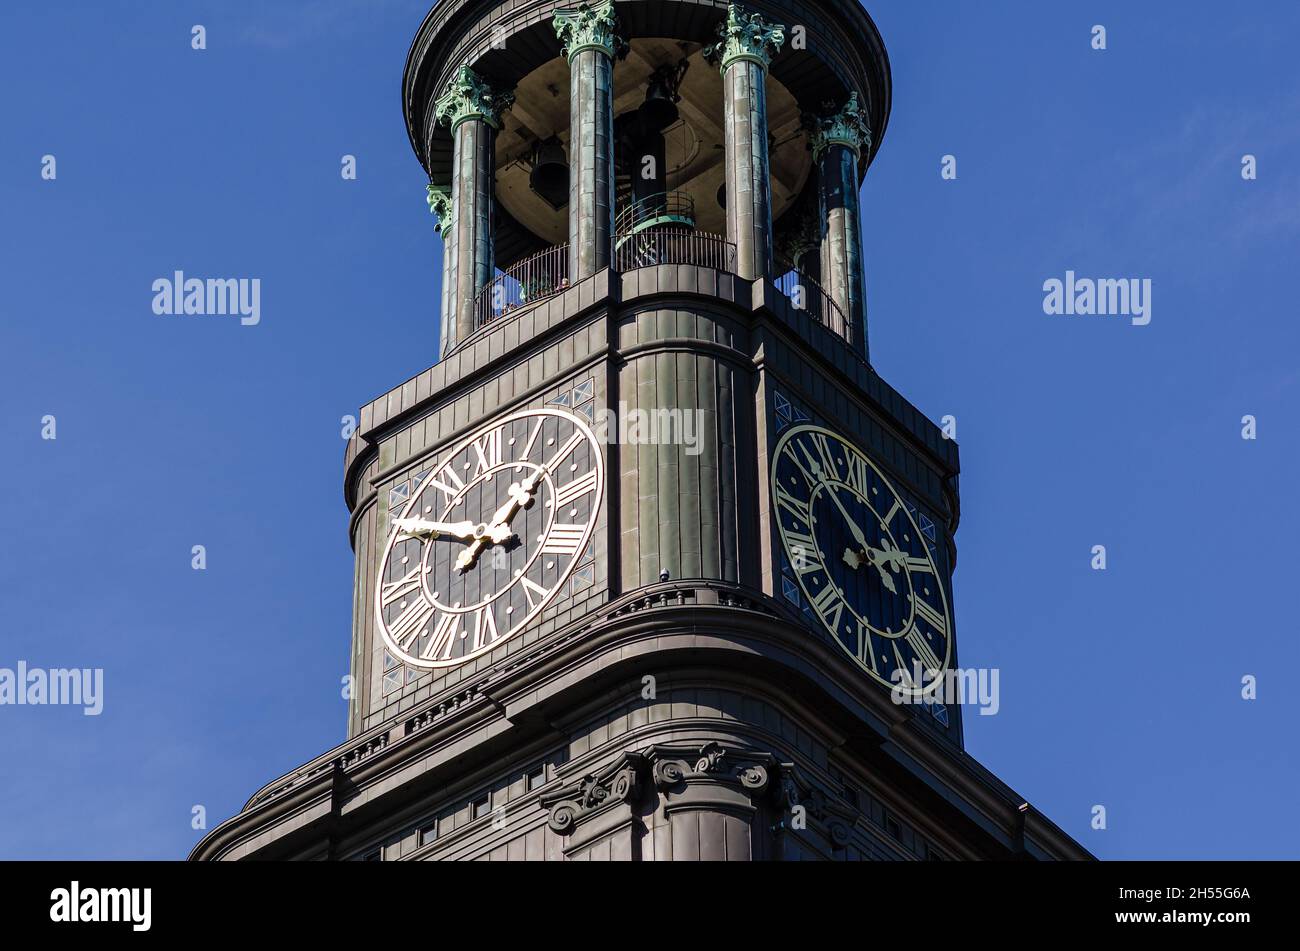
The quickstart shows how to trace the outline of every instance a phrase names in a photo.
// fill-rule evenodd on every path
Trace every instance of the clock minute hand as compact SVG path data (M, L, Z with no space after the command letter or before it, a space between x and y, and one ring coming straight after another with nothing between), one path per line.
M420 518L402 518L394 520L394 524L403 534L413 537L427 537L434 539L446 536L468 541L475 537L475 524L467 521L451 523L427 520Z
M864 534L855 521L848 513L839 498L834 486L828 486L830 495L845 520L848 524L855 539L863 551L869 551L871 547L867 541Z

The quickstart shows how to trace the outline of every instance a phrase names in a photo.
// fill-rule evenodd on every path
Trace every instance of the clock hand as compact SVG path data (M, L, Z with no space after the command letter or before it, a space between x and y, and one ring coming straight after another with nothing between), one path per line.
M891 569L896 571L905 565L907 556L902 550L894 546L888 537L882 537L882 548L878 553L877 564L888 563Z
M510 499L497 510L490 522L483 526L471 543L458 557L455 566L462 574L475 564L478 556L488 543L502 544L515 536L509 529L509 523L519 509L532 504L536 487L545 470L536 470L521 483L512 483L508 490Z
M884 562L878 558L872 556L882 554L874 549L867 552L868 559L879 571L883 586L892 594L897 594L897 589L895 584L890 574L885 571Z
M845 563L855 570L864 563L873 565L879 572L883 586L892 593L898 593L892 576L885 570L887 566L890 571L897 571L905 564L906 556L901 550L895 547L887 537L882 538L882 548L878 549L866 544L856 526L850 519L850 524L862 548L856 551L846 547L843 556Z
M848 524L853 535L861 549L865 551L871 549L864 534L854 520L850 516L838 497L835 486L827 483L829 490L829 494L835 503L844 519Z
M427 537L433 540L445 536L465 540L472 540L476 535L476 526L471 522L467 521L451 523L427 520L420 518L404 518L394 520L394 525L404 534L411 537Z

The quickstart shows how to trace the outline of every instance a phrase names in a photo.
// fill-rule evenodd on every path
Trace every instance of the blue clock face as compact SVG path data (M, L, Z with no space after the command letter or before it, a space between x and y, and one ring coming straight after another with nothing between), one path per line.
M938 683L951 657L951 632L945 591L937 565L908 507L879 469L853 445L825 428L806 425L787 430L773 452L771 484L774 512L785 553L808 606L840 646L875 679L914 694L926 693Z

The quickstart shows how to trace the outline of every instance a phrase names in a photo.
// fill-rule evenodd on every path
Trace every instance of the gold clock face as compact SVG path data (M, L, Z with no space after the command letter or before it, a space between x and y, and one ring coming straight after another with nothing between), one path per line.
M588 548L603 496L603 461L598 440L583 420L569 413L549 408L519 413L487 425L452 449L414 490L411 498L393 519L380 565L374 604L378 629L388 649L406 664L427 669L457 666L492 649L523 629L557 595Z
M951 627L943 580L919 527L891 483L863 452L828 428L801 424L785 431L775 447L771 469L772 499L784 551L807 606L836 642L876 680L914 695L926 694L938 684L951 658Z

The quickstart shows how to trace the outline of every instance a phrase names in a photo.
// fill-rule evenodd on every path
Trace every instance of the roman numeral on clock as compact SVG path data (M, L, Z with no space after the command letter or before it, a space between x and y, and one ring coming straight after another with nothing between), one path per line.
M518 457L518 461L527 461L537 440L543 429L543 420L539 418L521 453Z
M832 629L837 629L844 605L835 588L831 584L827 584L818 594L810 599L810 603L826 625Z
M434 608L421 598L409 605L388 627L388 633L399 646L405 652L418 637L422 629L434 612Z
M846 478L846 484L861 497L869 499L870 486L869 481L870 467L867 461L862 457L850 452L847 464L848 472Z
M807 464L801 465L811 482L821 482L829 476L837 475L834 469L827 473L818 458L819 454L809 447L806 441L800 440L795 443ZM799 460L796 455L796 463Z
M935 628L940 637L947 637L947 631L946 619L941 613L917 595L913 594L913 604L917 615Z
M819 462L825 477L839 479L839 469L835 457L834 451L827 436L821 433L817 433L812 436L812 442L817 451Z
M541 549L544 554L569 555L575 555L581 546L586 527L581 524L566 524L556 523L552 527Z
M462 616L452 613L443 613L438 618L429 641L425 648L420 655L423 659L449 659L457 634L457 623Z
M500 465L502 461L502 432L499 428L490 431L473 443L473 448L477 461L474 473L477 476Z
M871 632L867 625L858 620L856 627L858 640L857 653L858 660L869 666L872 671L876 671L876 660L873 648Z
M429 484L444 494L448 500L453 499L464 487L464 482L456 473L452 467L449 465L429 479Z
M534 608L538 603L542 602L550 595L548 590L525 576L521 578L521 586L525 594L530 610Z
M478 650L497 639L498 633L492 605L488 604L480 608L475 615L473 650Z
M398 600L418 590L420 586L421 567L418 565L400 579L383 585L381 591L381 605L385 607Z
M558 466L581 444L587 440L582 430L577 430L572 435L555 453L550 462L547 463L547 468L553 471Z
M782 455L795 465L803 476L806 482L810 484L818 484L821 480L818 475L814 474L815 462L812 468L805 464L804 460L800 458L800 454L797 450L795 441L786 445L782 451Z
M785 534L785 539L792 565L800 575L821 569L820 556L812 535L797 531L786 529Z
M943 670L943 663L930 645L925 635L917 626L913 626L905 638L924 669L928 671L939 672Z
M595 491L598 486L598 472L594 469L589 472L557 488L555 495L555 500L557 508L570 505L583 496Z
M810 524L811 509L809 503L793 495L782 486L778 486L776 492L777 507L785 509L795 516L805 524Z
M906 567L909 572L922 571L929 573L935 572L928 558L924 557L908 557L906 560Z

